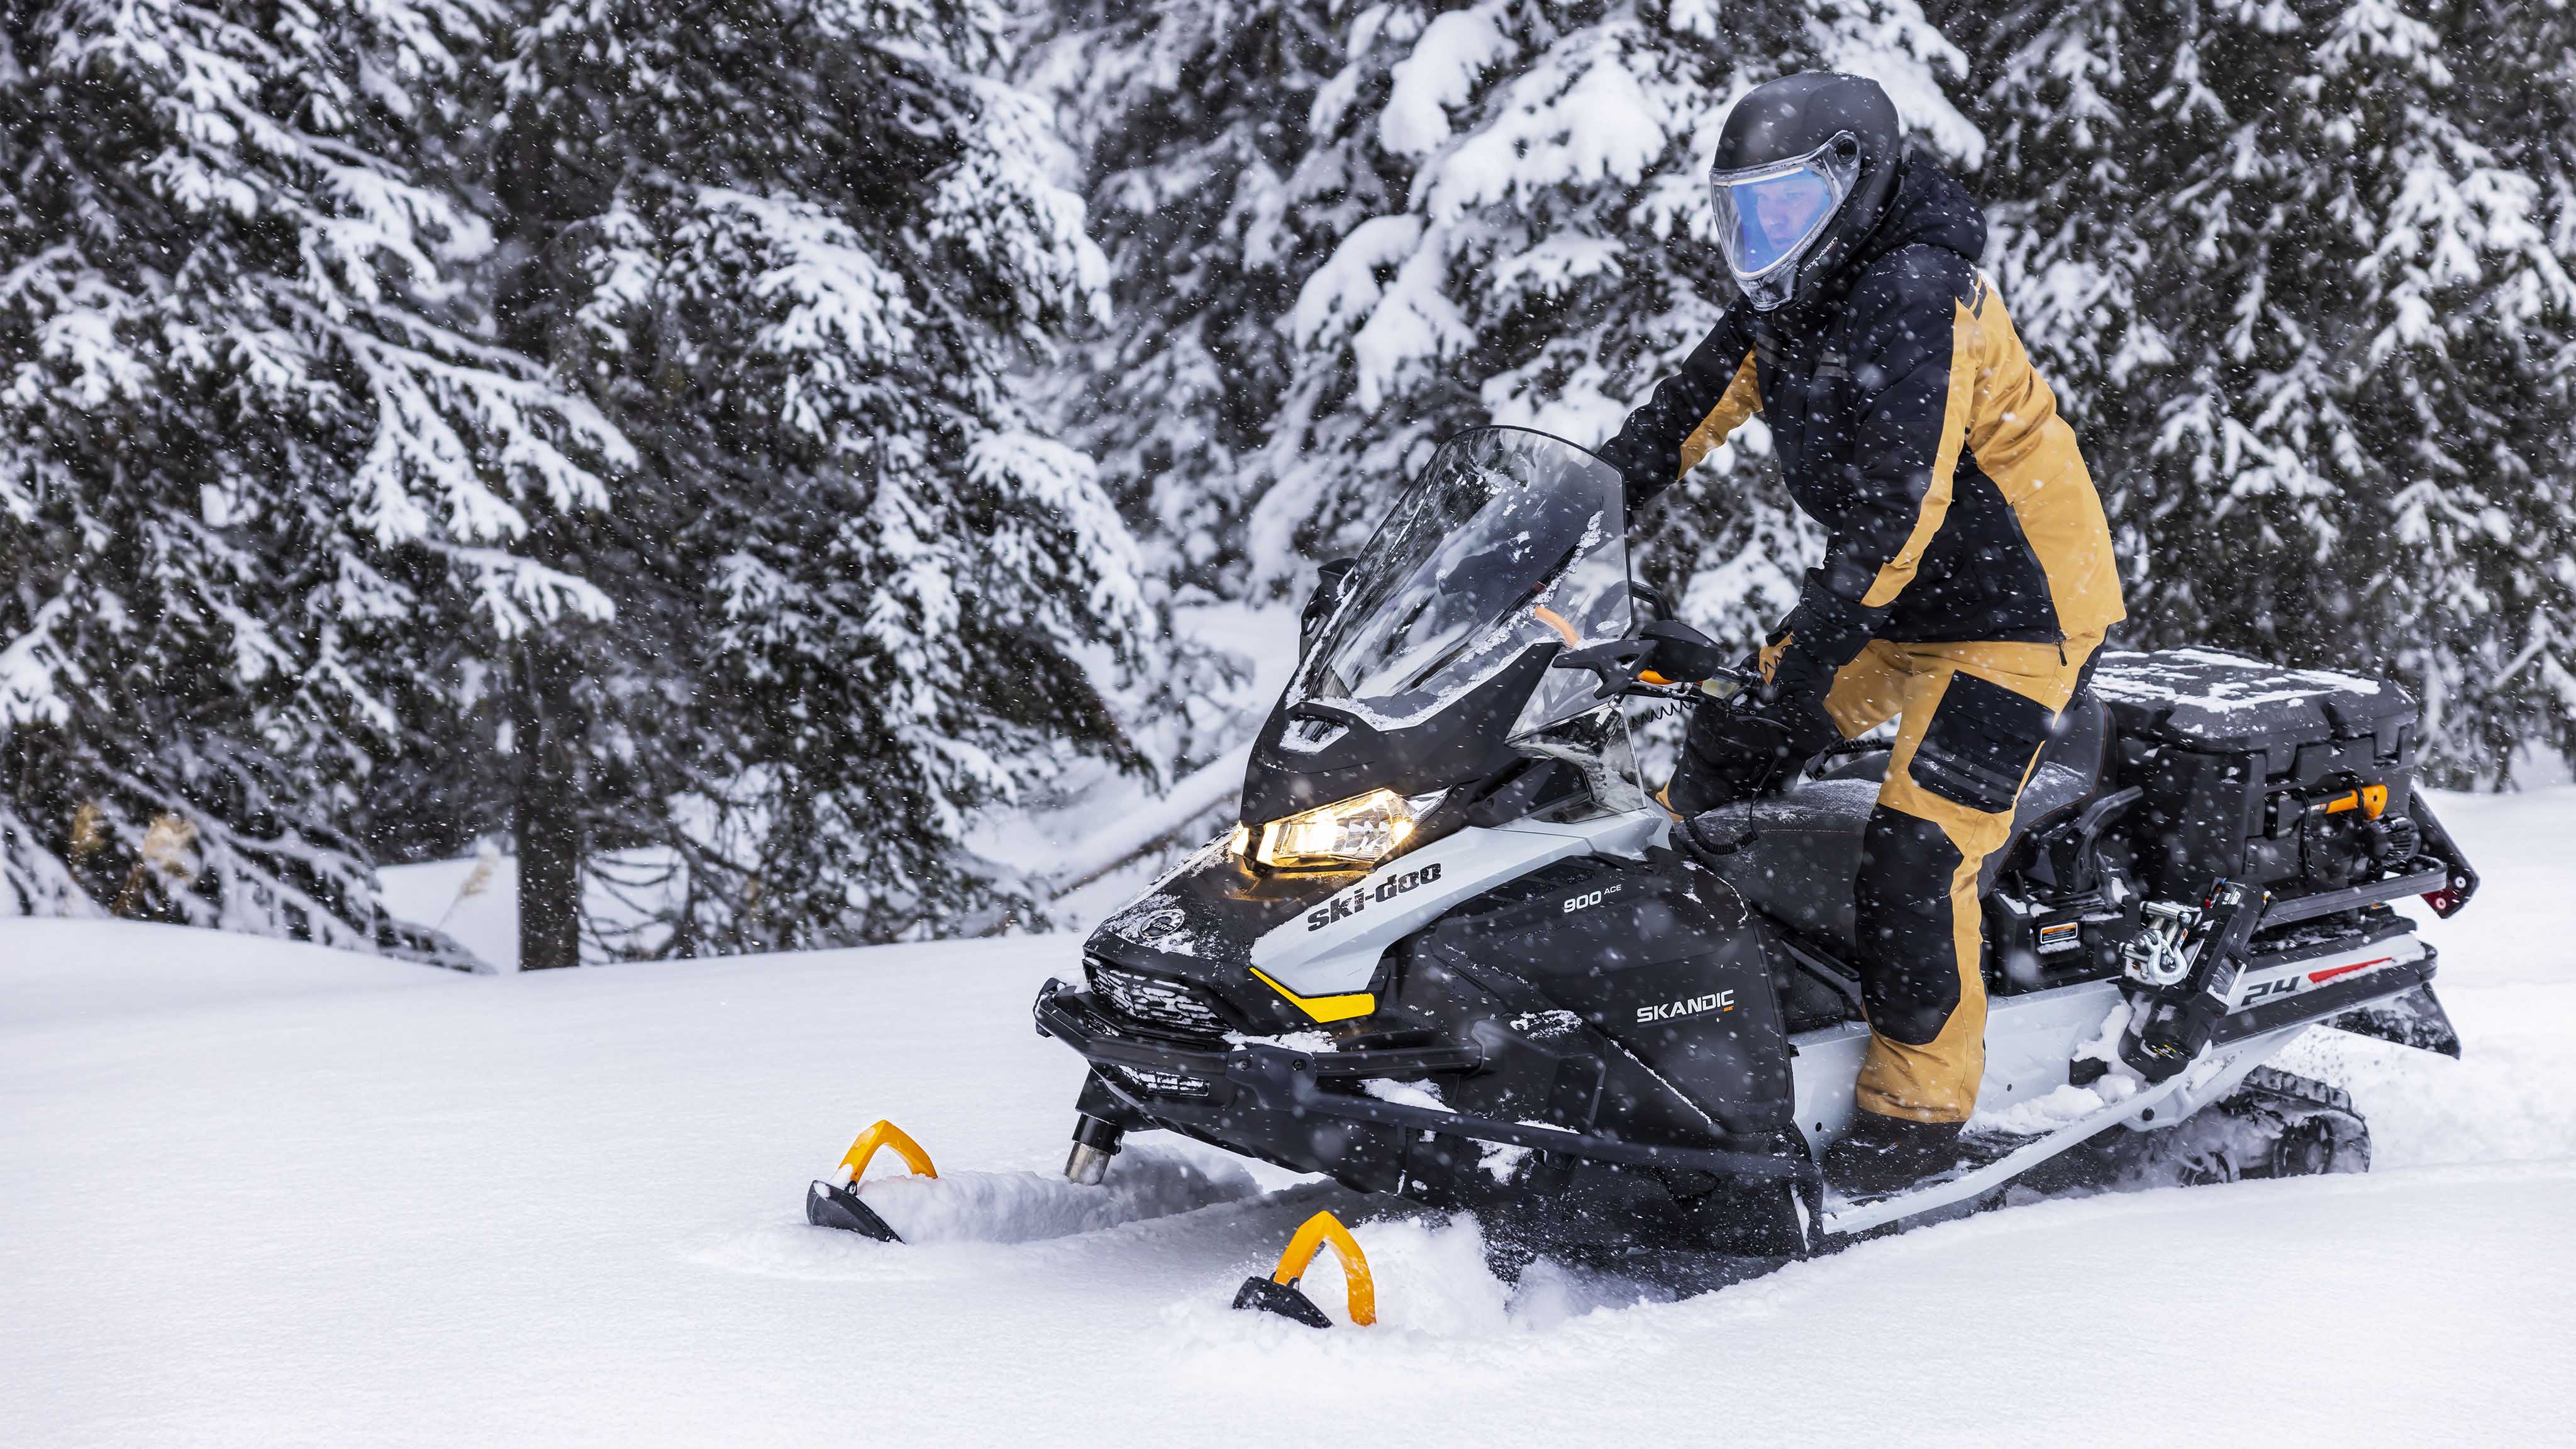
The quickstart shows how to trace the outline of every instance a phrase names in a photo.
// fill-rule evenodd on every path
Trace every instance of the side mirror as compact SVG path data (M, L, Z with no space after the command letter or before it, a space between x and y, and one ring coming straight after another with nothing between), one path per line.
M1316 634L1340 604L1348 588L1349 577L1358 560L1346 557L1328 561L1319 566L1317 584L1300 616L1300 655L1312 648Z
M1675 617L1674 610L1661 593L1650 585L1631 580L1628 585L1628 591L1643 618L1651 623L1670 620Z

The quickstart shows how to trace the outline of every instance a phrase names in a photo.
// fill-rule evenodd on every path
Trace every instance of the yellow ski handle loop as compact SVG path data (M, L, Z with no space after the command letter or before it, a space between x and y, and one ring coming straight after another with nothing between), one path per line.
M1330 1211L1319 1211L1298 1227L1273 1274L1272 1281L1294 1287L1321 1248L1329 1244L1342 1267L1346 1283L1348 1314L1353 1325L1366 1326L1375 1323L1373 1279L1363 1252L1345 1226Z
M881 1119L860 1133L840 1164L849 1174L848 1182L854 1188L880 1147L892 1147L915 1174L936 1179L938 1175L930 1157L909 1135L889 1121Z

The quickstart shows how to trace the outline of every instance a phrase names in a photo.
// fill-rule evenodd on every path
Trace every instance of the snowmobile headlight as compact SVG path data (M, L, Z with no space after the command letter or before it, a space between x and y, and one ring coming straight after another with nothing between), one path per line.
M1415 833L1420 819L1440 798L1439 793L1409 798L1382 787L1351 798L1269 822L1254 833L1253 859L1272 869L1323 869L1373 866L1402 851Z

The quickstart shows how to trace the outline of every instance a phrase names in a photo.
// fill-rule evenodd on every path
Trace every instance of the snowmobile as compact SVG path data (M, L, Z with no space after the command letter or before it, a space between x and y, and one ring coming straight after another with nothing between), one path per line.
M1848 1121L1866 1028L1853 934L1853 884L1866 820L1890 757L1885 741L1847 743L1784 784L1750 770L1741 797L1679 820L1647 792L1637 743L1652 712L1714 700L1762 738L1746 675L1630 576L1621 477L1585 449L1536 431L1496 426L1450 439L1354 560L1328 565L1304 619L1301 663L1253 745L1237 824L1165 875L1086 939L1083 982L1048 981L1034 1003L1036 1026L1087 1061L1067 1176L1100 1183L1128 1133L1157 1128L1434 1209L1477 1213L1490 1235L1573 1256L1692 1251L1776 1260L1999 1201L2008 1186L2074 1170L2134 1172L2159 1162L2185 1181L2366 1169L2368 1129L2341 1092L2265 1065L2294 1036L2325 1021L2457 1055L2457 1040L2431 991L2437 954L2390 904L2417 895L2446 917L2471 897L2478 879L2413 785L2414 707L2393 684L2198 650L2109 655L2054 726L1983 886L1990 1016L1980 1105L1956 1169L1888 1197L1853 1201L1827 1191L1815 1164Z

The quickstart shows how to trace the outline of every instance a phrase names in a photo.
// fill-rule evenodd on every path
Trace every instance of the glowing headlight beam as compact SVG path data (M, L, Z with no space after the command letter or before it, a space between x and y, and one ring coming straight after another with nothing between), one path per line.
M1269 822L1252 833L1252 858L1272 869L1342 868L1374 865L1398 853L1417 830L1420 815L1438 801L1436 795L1408 799L1382 787L1351 798Z

